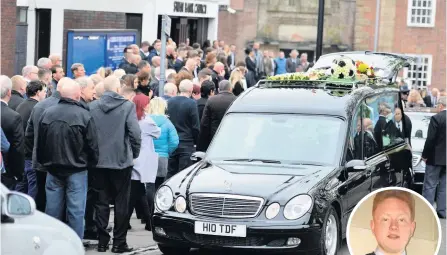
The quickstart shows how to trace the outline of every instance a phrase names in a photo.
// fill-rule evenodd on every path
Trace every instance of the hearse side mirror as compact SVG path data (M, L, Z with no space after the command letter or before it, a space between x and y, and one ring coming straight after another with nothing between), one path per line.
M197 162L205 158L206 153L205 152L197 151L198 152L194 152L190 158L193 162Z
M347 162L346 166L345 166L348 172L361 172L365 170L366 170L367 167L366 166L365 161L361 160L352 160L348 162Z

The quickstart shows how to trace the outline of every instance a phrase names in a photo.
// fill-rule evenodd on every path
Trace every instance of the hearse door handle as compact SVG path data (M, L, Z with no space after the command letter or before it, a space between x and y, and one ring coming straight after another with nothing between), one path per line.
M366 174L364 175L368 178L371 177L372 173L372 170L367 170Z

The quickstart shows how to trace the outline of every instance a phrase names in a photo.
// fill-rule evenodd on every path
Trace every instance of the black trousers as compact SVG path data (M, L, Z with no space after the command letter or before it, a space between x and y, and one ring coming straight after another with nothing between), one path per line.
M107 245L110 240L110 236L106 229L108 225L110 214L110 210L109 203L111 198L114 202L114 212L113 245L116 246L120 246L126 244L126 240L128 227L128 219L129 204L131 185L131 177L132 167L120 170L112 169L95 169L90 172L95 176L94 188L98 191L98 198L94 208L96 212L96 223L98 231L99 241L99 245Z
M88 187L86 205L84 220L85 220L85 227L84 231L86 232L93 233L97 231L95 217L96 219L95 214L94 205L95 205L98 198L98 192L95 188L94 183L96 183L96 175L91 173L91 171L89 171L88 178Z
M139 204L142 211L141 219L143 219L147 221L145 222L149 222L150 216L150 209L148 203L148 201L146 195L145 185L139 181L137 180L132 180L131 183L130 201L129 206L129 212L128 214L129 224L133 211L137 204Z
M37 192L35 201L37 210L41 211L41 212L45 213L46 203L46 191L45 187L46 183L46 179L47 173L43 171L40 171L36 170L36 178ZM63 206L65 205L60 205Z
M167 174L166 179L167 180L179 172L192 165L192 162L190 158L194 152L195 150L194 145L191 143L180 143L178 147L173 153L168 162L168 170Z

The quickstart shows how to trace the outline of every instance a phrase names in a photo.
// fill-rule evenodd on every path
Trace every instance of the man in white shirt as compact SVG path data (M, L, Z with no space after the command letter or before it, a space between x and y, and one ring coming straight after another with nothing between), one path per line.
M367 255L406 255L406 247L414 233L416 224L415 220L415 201L411 193L401 190L386 190L376 194L374 199L372 212L373 218L370 223L371 229L377 241L378 245L374 252Z

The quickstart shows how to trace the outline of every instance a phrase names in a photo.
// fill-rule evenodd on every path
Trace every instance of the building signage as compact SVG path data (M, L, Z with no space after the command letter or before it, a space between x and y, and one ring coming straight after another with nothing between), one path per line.
M205 4L197 4L179 1L174 1L174 12L177 13L183 13L202 14L206 14L207 12L207 5Z
M113 69L117 69L122 60L124 56L124 48L131 44L135 43L136 39L135 35L123 35L116 34L108 36L107 40L107 44L106 48L107 52L107 60L106 65L107 67L111 67Z

